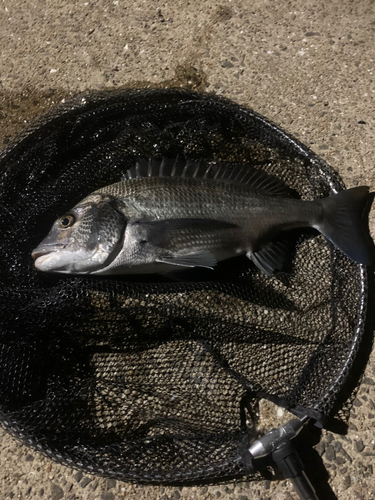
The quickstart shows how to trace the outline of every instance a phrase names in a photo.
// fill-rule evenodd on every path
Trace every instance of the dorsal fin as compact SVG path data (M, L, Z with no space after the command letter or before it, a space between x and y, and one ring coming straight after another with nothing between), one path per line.
M208 179L214 179L236 183L249 185L258 191L275 196L291 196L295 197L297 193L287 186L283 181L264 171L243 163L209 162L201 160L184 159L177 156L173 158L164 157L161 159L152 158L148 159L138 159L135 165L126 172L125 179L132 179L142 177L192 177Z

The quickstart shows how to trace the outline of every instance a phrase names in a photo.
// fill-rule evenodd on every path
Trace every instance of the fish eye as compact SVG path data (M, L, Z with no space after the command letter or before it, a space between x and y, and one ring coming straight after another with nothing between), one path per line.
M59 227L63 229L65 229L71 227L75 222L75 218L71 215L65 215L59 219Z

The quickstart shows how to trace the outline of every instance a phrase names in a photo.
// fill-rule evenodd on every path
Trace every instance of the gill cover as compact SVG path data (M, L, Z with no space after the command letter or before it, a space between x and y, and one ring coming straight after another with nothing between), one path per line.
M121 250L126 224L125 216L118 210L118 201L108 196L96 195L88 197L70 211L67 215L60 218L54 223L48 235L32 253L36 268L41 271L67 273L91 273L97 269L110 264L116 257ZM70 215L74 217L74 223L70 226L64 228L59 222Z

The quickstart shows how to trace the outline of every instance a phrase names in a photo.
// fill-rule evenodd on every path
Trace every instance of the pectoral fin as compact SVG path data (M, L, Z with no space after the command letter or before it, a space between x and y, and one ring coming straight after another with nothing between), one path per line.
M156 245L160 247L168 248L174 242L175 238L181 238L185 232L192 236L196 235L200 237L205 234L212 234L219 230L232 229L238 227L234 224L223 221L219 221L207 219L199 219L187 218L185 219L167 219L150 221L146 219L142 219L131 223L133 225L143 229L142 233L145 239L148 243Z
M193 268L196 267L201 267L208 268L212 269L217 263L217 262L213 254L208 251L201 251L195 253L184 255L175 255L161 256L156 262L178 266Z

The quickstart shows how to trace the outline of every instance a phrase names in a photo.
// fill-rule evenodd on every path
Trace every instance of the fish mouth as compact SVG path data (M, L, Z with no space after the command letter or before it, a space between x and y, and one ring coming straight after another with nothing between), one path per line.
M63 244L55 244L53 245L46 245L40 246L36 248L32 251L31 255L34 260L34 262L41 257L42 257L51 253L54 252L61 250L67 246Z
M74 251L69 251L69 245L65 244L58 244L54 243L52 244L43 244L35 248L31 253L31 255L34 260L34 266L38 271L49 272L73 274L86 274L87 271L78 269L76 265L90 259L96 252L95 250L91 255L81 254Z

